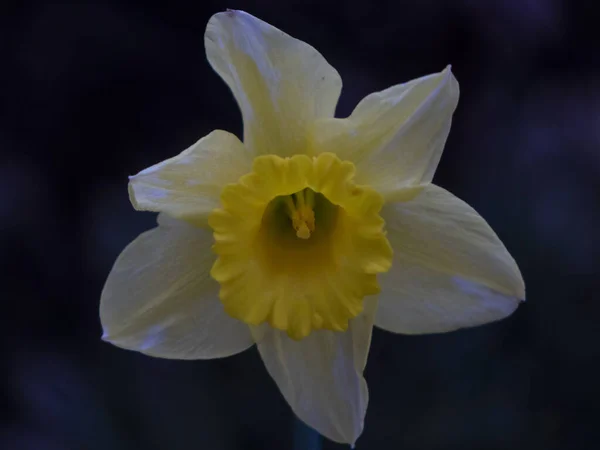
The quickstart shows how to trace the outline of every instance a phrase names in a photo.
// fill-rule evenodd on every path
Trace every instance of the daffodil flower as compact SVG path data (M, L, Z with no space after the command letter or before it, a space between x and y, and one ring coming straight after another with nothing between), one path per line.
M346 119L333 118L342 84L339 74L313 47L246 13L231 10L211 17L204 37L208 61L232 91L243 115L244 141L225 131L213 131L177 156L150 167L130 178L129 193L135 209L160 212L157 227L140 235L119 255L102 292L100 310L104 339L120 347L163 358L208 359L234 355L256 344L266 367L296 415L330 440L353 444L361 434L369 396L364 376L373 325L392 332L411 334L444 332L501 319L512 313L524 297L524 284L516 263L488 224L466 203L431 182L447 138L460 90L450 68L367 96Z

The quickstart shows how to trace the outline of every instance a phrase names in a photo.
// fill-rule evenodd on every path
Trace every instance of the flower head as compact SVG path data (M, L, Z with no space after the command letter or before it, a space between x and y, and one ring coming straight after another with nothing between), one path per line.
M241 109L244 125L243 143L226 131L213 131L179 155L140 172L129 180L130 197L135 209L159 212L159 227L142 234L122 252L111 271L102 294L100 310L105 339L121 347L165 358L197 359L229 356L257 344L265 365L297 416L335 442L354 443L362 431L368 396L364 375L373 324L398 334L442 332L498 320L512 313L524 296L524 286L518 267L494 232L470 206L431 182L443 149L458 100L458 83L449 69L365 97L346 120L332 117L342 87L339 75L313 47L240 10L213 15L204 37L209 62L231 89Z

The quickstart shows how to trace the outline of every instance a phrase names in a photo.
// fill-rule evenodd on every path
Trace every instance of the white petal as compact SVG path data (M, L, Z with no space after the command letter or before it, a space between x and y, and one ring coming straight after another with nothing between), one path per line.
M245 12L231 10L213 16L208 24L205 36L205 45L208 59L211 65L232 90L242 112L244 124L244 143L259 153L286 156L306 152L307 138L306 127L317 118L333 116L342 85L339 75L327 62L319 52L309 45L288 35L280 30Z
M464 202L440 187L429 185L420 196L409 202L386 205L382 211L388 230L388 238L394 250L394 259L392 269L380 278L382 291L375 325L390 331L407 334L442 332L481 324L501 319L511 314L525 297L524 283L515 261L497 236L481 216Z
M129 190L131 202L136 209L164 212L178 218L195 219L201 224L213 209L219 205L219 198L222 188L227 184L237 182L241 176L251 171L252 167L253 154L247 150L235 135L221 130L215 130L178 155L148 168L130 178Z
M443 72L413 80L370 95L361 101L347 119L325 119L316 122L313 129L313 147L318 152L328 151L336 153L341 159L353 161L357 165L356 183L370 185L382 193L388 201L404 197L401 191L428 184L432 180L450 130L452 115L458 103L459 91L458 83L448 66Z
M266 326L261 327L255 332L258 348L266 367L294 412L298 417L325 437L337 442L353 444L362 433L368 400L368 390L363 374L369 350L376 300L371 298L366 300L364 313L351 321L347 332L317 331L310 334L307 338L297 341L290 339L286 333Z
M247 326L227 315L218 297L218 284L208 275L214 259L210 249L213 239L210 233L164 215L159 215L159 227L143 233L122 252L109 275L102 293L100 309L100 315L104 333L103 339L123 348L139 351L156 357L183 359L202 359L224 357L238 353L253 345L253 340Z

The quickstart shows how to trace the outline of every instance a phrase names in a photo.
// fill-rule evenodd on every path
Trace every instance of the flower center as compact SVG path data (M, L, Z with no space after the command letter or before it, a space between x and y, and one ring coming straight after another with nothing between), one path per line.
M278 196L269 202L264 211L258 231L254 240L254 254L257 261L272 278L292 273L296 279L315 276L317 272L333 265L332 245L343 211L339 206L334 205L322 194L307 188L293 194Z
M257 325L265 321L275 328L286 331L291 338L300 339L308 335L313 329L346 330L349 320L361 313L364 296L378 293L377 274L389 270L393 253L384 233L384 222L379 214L383 201L379 194L367 186L358 186L353 183L354 167L351 163L339 160L335 155L324 153L312 158L304 155L284 159L273 155L256 157L252 172L240 178L238 183L226 187L221 194L222 207L212 212L209 222L214 231L215 242L213 249L218 257L211 271L212 277L220 283L220 298L230 315L249 324Z

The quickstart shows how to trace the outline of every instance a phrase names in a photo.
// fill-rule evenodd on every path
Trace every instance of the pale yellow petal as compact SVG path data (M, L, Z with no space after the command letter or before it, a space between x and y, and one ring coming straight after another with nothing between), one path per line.
M206 221L208 215L219 203L219 198L222 188L227 184L237 182L240 177L250 171L252 167L253 154L243 145L235 135L221 130L215 130L178 155L148 168L131 177L129 185L130 199L135 209L163 212L175 217L198 222L200 224Z
M382 289L376 323L380 328L399 333L427 333L448 331L464 327L474 326L501 319L511 314L525 297L524 282L516 263L498 237L481 216L467 204L442 188L430 184L420 195L410 202L386 205L382 211L388 230L388 237L394 250L393 269L379 277Z
M351 321L347 332L335 332L323 330L315 331L306 338L300 341L291 340L286 333L266 326L253 328L259 351L267 369L275 381L284 397L298 417L328 439L341 443L354 444L362 432L368 401L368 391L363 372L367 359L372 329L375 300L371 298L365 302L365 312Z
M218 298L218 283L210 278L209 271L214 259L210 249L212 242L211 233L160 214L159 219L160 226L142 234L121 253L108 277L102 293L100 308L100 316L104 332L103 339L125 349L136 350L156 357L183 359L203 359L223 357L241 352L254 343L247 325L228 316Z
M341 159L354 162L357 168L356 183L369 185L378 190L389 201L404 199L419 192L415 187L428 184L432 179L449 133L452 115L457 105L459 94L458 84L449 67L442 72L417 79L370 95L361 101L350 116L345 119L325 119L317 121L312 130L312 149L316 152L335 152Z
M231 89L241 110L244 124L244 143L258 153L285 156L306 152L307 139L306 126L318 118L333 116L342 85L339 75L313 47L242 11L229 11L213 15L208 24L205 36L205 46L209 62Z

